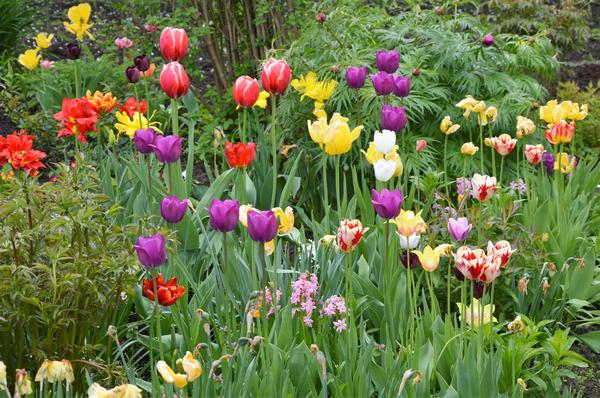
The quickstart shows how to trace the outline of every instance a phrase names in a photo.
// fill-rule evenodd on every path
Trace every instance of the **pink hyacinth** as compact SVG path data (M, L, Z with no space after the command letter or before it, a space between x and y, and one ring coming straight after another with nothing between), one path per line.
M329 297L323 304L321 311L322 316L326 316L331 317L337 314L346 314L345 298L335 295Z
M271 290L270 288L267 288L265 294L266 292L266 296L265 301L269 308L266 314L267 318L275 313L275 308L278 304L280 301L282 293L280 289L277 289L276 296L276 302L274 306L273 303L273 299L272 295Z
M342 333L341 332L346 330L347 329L346 320L345 318L333 322L335 329L338 333Z
M290 300L293 305L292 310L292 314L294 315L298 312L303 312L303 321L306 326L311 327L313 323L312 316L313 311L316 309L316 305L315 301L319 286L317 275L306 272L301 274L297 280L292 282L292 291Z

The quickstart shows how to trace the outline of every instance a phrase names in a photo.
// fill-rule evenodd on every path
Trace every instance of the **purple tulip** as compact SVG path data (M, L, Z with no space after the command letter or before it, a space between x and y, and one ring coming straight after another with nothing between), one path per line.
M393 73L398 69L400 61L400 55L397 51L391 50L389 51L381 50L376 53L376 61L378 69L385 72L389 73Z
M546 169L548 175L553 175L554 173L555 157L553 153L548 151L547 151L543 153L542 157L542 161Z
M277 233L278 227L277 218L271 210L261 211L251 210L247 216L247 228L251 239L258 242L268 242L274 239Z
M131 83L135 83L139 81L141 77L141 74L139 69L135 66L131 66L126 69L125 73L127 80Z
M182 140L179 136L173 135L167 136L163 136L157 135L154 142L151 146L154 150L156 156L159 161L163 163L173 163L179 160L181 154L182 148Z
M494 37L492 34L488 34L484 36L482 40L482 44L487 47L492 46L494 43Z
M451 236L454 241L463 241L467 239L468 235L472 228L472 224L468 224L468 219L464 217L461 217L457 219L449 218L447 228Z
M158 233L152 236L143 236L139 237L136 243L135 248L138 258L144 267L149 268L154 268L163 264L166 260L167 255L166 252L166 240L162 234Z
M66 46L65 51L66 56L70 59L71 59L75 60L80 58L81 53L81 49L76 41L72 43L68 43Z
M457 267L453 267L453 273L456 278L460 281L464 281L465 279L464 275L462 273Z
M138 151L139 152L144 154L148 154L154 152L152 147L155 141L156 135L153 129L140 129L135 132L133 140L135 144Z
M160 208L163 219L167 222L171 224L175 224L181 221L185 215L189 203L188 199L184 199L180 201L177 196L172 195L163 198L161 202L161 206Z
M373 189L371 190L372 198L372 203L377 214L381 217L388 220L397 217L400 213L403 197L402 193L398 188L391 191L387 189L382 189L380 193Z
M140 72L144 72L148 70L150 67L150 62L147 56L148 55L143 54L143 55L136 56L134 59L134 63L137 68Z
M355 89L359 89L363 87L366 79L367 71L367 67L364 66L362 67L351 66L346 69L345 77L347 83L349 87Z
M410 91L410 78L407 76L393 76L394 87L393 90L396 96L401 97L406 97L409 95Z
M238 200L226 200L212 199L209 210L210 222L211 226L216 230L223 232L229 232L235 229L239 218L239 210L240 206Z
M370 76L372 83L377 95L381 96L384 95L388 95L392 93L394 89L393 75L387 73L382 71L381 71L376 74L371 74Z
M483 283L479 282L471 282L474 283L473 296L474 298L479 299L483 296L484 290L485 285Z
M405 128L407 123L407 119L405 111L403 107L397 107L387 104L383 104L381 112L381 128L383 129L395 131L397 133L401 131Z
M419 258L417 254L411 251L410 254L410 268L413 269L421 265ZM407 267L407 254L404 250L401 256L401 263L405 266L403 267Z

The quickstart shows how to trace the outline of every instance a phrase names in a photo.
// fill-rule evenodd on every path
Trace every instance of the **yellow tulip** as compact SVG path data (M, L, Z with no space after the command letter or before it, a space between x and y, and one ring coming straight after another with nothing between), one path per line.
M493 313L495 309L495 305L488 304L483 306L483 310L480 315L480 308L481 306L479 300L473 298L471 305L467 306L461 303L457 303L457 307L459 308L460 315L460 319L466 319L467 325L472 326L472 325L477 327L483 325L493 322L497 322L497 318L493 317ZM473 323L471 318L473 312Z
M385 159L388 160L393 160L395 163L396 169L395 167L394 177L398 177L402 175L403 173L403 164L400 157L399 153L395 150L385 155Z
M568 174L572 173L576 165L576 160L575 156L570 156L566 153L562 152L556 158L554 165L554 170L559 171L564 174Z
M479 150L479 147L474 145L472 142L466 142L468 143L464 143L461 147L460 153L463 155L472 156Z
M28 70L32 70L36 68L39 64L41 57L39 54L39 49L30 49L26 50L23 54L20 54L18 58L18 62Z
M480 102L472 97L472 96L468 95L462 100L456 104L456 106L465 110L464 114L463 112L463 118L468 119L475 106Z
M328 126L326 113L323 117L319 111L319 117L317 121L308 121L308 128L311 139L322 147L324 143L325 133ZM323 110L322 113L325 113Z
M166 383L171 384L175 384L175 386L179 388L183 388L187 385L188 381L187 379L187 375L183 374L175 373L165 361L161 360L157 362L156 368L160 375Z
M311 71L305 76L301 75L300 79L295 79L291 81L292 87L302 94L301 101L305 96L315 100L315 109L323 109L325 101L331 97L338 83L334 80L324 81L318 81L316 73Z
M87 31L94 25L89 23L89 19L91 14L91 6L87 3L81 3L68 9L68 17L71 22L63 22L66 29L71 33L76 35L77 39L82 40L85 33L88 35L91 40L94 37Z
M247 228L247 217L248 213L252 210L255 210L253 206L248 204L246 205L242 205L240 206L239 215L239 220L242 225L246 228Z
M261 92L260 90L259 96L257 100L253 106L254 107L258 106L259 107L263 109L265 109L267 105L267 99L269 98L270 94L266 91L262 90Z
M428 272L432 272L436 270L439 264L440 260L440 253L432 248L428 245L422 250L424 251L414 250L414 252L418 257L421 264L424 270Z
M581 112L579 108L579 104L577 103L573 103L568 117L569 119L578 121L586 118L588 114L589 110L587 104L582 105L581 110Z
M308 127L311 138L314 142L318 143L323 150L329 155L339 155L348 152L351 148L352 144L359 136L364 126L358 126L351 130L348 124L348 118L343 117L338 113L334 113L328 125L326 115L323 110L318 110L313 113L319 116L319 120L315 122L308 122Z
M535 123L531 120L525 117L521 116L517 116L517 120L516 131L517 129L516 137L519 139L532 134L536 131Z
M449 135L454 133L461 127L460 124L454 124L451 119L450 116L445 116L442 121L440 125L440 131L446 135Z
M150 128L154 130L159 133L163 133L155 126L159 124L156 122L150 122L142 115L137 112L135 112L131 119L129 117L127 113L123 111L124 112L116 112L115 116L120 123L115 123L114 127L115 127L120 135L124 133L128 135L130 139L133 139L136 130L141 129L145 129Z
M493 123L496 121L497 115L497 108L491 106L486 109L485 110L478 113L478 120L480 125L484 126L488 124L489 123Z
M540 118L545 121L549 124L554 124L559 122L568 118L571 113L572 107L572 103L563 101L562 103L558 104L557 100L548 101L546 105L540 107Z
M182 360L182 365L183 369L187 375L188 382L193 382L197 378L202 375L202 368L200 362L194 358L191 352L187 351L185 355Z
M286 234L290 232L294 227L294 222L295 220L293 210L292 208L288 206L285 211L278 207L274 208L273 211L275 215L278 220L278 234Z
M39 33L35 38L36 44L38 48L43 49L49 48L51 44L54 37L54 34L45 35L47 34L45 33Z
M413 211L406 211L402 209L400 213L396 218L390 221L397 225L398 231L404 237L408 238L415 233L419 233L420 234L426 230L426 225L424 221L421 216L422 210L421 210L415 214Z

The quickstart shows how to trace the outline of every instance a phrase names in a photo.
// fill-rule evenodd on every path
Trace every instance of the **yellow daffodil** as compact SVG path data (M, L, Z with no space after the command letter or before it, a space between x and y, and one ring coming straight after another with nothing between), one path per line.
M264 243L264 247L265 253L267 256L271 256L273 254L275 250L275 246L276 240L274 239L270 241Z
M41 57L39 53L39 49L30 49L26 50L23 54L20 54L18 58L18 62L28 70L32 70L36 68L39 64Z
M559 104L557 100L548 101L546 105L540 107L540 118L548 123L549 125L557 123L562 120L566 120L571 113L572 103L563 101Z
M291 81L292 87L302 94L301 101L305 96L315 100L315 109L323 109L325 101L331 97L338 83L334 80L324 81L319 81L315 72L310 71L306 76L301 75L300 79L295 79Z
M533 134L536 130L535 123L531 120L525 117L521 116L517 116L516 135L517 139L521 139L526 136Z
M87 390L88 398L115 398L115 394L112 390L108 390L97 383L93 383Z
M183 388L188 384L188 379L186 374L175 373L165 361L161 360L157 362L156 368L160 375L166 383L170 384L174 384L177 388Z
M393 151L385 155L378 151L374 142L370 142L369 146L367 151L361 150L366 159L370 164L374 164L378 160L382 159L389 160L394 160L396 163L396 170L394 174L395 178L403 174L403 165L400 156L398 152L399 146L395 145Z
M82 40L84 36L84 33L88 35L91 40L93 37L88 30L94 25L89 23L89 19L91 14L91 6L87 3L81 3L76 6L70 7L67 16L71 22L64 22L65 28L72 34L76 35L77 39Z
M467 325L476 327L491 323L492 322L497 322L497 318L493 317L493 313L495 309L495 305L488 304L483 306L483 310L480 315L480 309L481 305L478 299L473 298L471 305L467 306L461 303L457 303L457 307L459 308L460 315L460 319L466 319ZM473 323L471 318L473 312Z
M465 142L461 147L460 153L463 155L472 156L479 150L479 147L474 145L472 142Z
M194 358L191 352L187 351L185 355L182 360L182 365L183 369L187 376L187 382L193 382L197 378L202 375L202 368L200 362Z
M39 33L35 38L36 43L37 47L41 49L45 49L49 47L52 43L53 37L54 39L54 34L50 34L48 35L45 33Z
M454 124L451 119L450 116L445 116L442 121L440 125L440 129L443 134L448 135L455 133L461 126L459 125L461 124Z
M403 173L403 164L400 157L399 153L397 151L393 151L385 155L385 159L388 160L394 160L396 169L395 167L394 177L398 177L402 175Z
M566 153L562 152L556 158L554 165L554 170L559 171L564 174L568 174L572 173L576 165L576 160L575 156L570 156Z
M275 215L278 220L278 234L282 234L281 235L289 233L294 227L294 222L295 220L293 210L289 205L285 210L285 211L278 207L274 208L273 211Z
M269 98L270 94L266 91L262 90L261 92L260 90L259 96L257 100L253 106L254 107L258 106L259 107L263 109L265 109L267 105L267 99Z
M329 155L340 155L348 152L351 148L352 144L359 136L364 126L358 126L351 130L348 124L348 118L343 117L338 113L334 113L330 120L329 124L327 124L326 114L323 110L314 112L319 116L319 120L312 123L308 121L308 127L311 138L314 142L318 143L323 150Z
M116 112L115 116L120 123L115 123L114 127L115 127L120 135L124 133L128 135L130 139L133 139L136 130L140 129L144 129L151 128L157 132L161 133L157 126L159 122L150 122L142 115L137 112L134 113L131 119L129 117L127 113L125 111L121 112Z
M484 126L488 124L489 123L493 123L496 121L497 115L497 108L496 108L492 106L489 107L483 111L478 113L478 120L480 125Z
M124 384L112 388L116 398L142 398L142 390L135 385L131 384Z
M334 247L337 251L339 248L337 244L337 236L335 235L324 235L319 241L319 243L324 245L326 247Z
M422 210L421 210L415 214L413 211L408 211L401 209L400 214L394 219L390 221L397 225L399 234L407 238L408 238L415 233L419 234L424 233L426 229L426 225L424 221L421 216Z
M242 205L240 206L239 215L239 220L242 225L246 228L247 228L247 217L248 213L252 210L255 210L253 206L248 204L246 205Z

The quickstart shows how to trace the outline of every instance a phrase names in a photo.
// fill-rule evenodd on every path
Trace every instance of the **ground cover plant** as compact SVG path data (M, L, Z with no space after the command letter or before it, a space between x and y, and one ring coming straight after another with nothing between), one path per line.
M27 7L2 14L15 33L3 33L1 114L10 116L0 136L0 229L0 397L209 397L213 396L384 397L546 397L593 396L600 348L599 309L600 207L596 86L558 81L566 52L586 46L574 33L546 32L542 21L515 28L514 18L492 25L516 6L510 2L390 5L351 1L285 2L269 9L270 2L149 2L131 11L128 2L61 4L44 31L27 30L36 13ZM537 11L547 20L557 17L545 6ZM560 18L569 21L578 10L565 8ZM535 21L534 1L523 17Z

